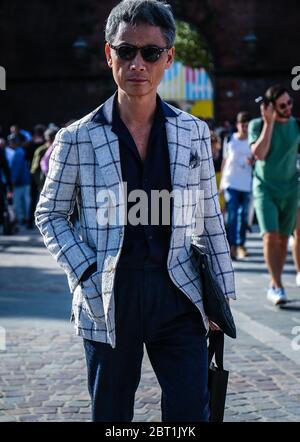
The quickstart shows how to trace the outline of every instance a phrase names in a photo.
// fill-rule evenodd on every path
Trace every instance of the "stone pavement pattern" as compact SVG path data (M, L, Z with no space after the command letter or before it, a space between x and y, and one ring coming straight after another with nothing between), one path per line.
M45 248L37 231L29 232L24 230L14 237L0 237L0 326L6 330L6 350L0 350L0 421L90 421L90 404L86 381L86 368L81 338L74 336L73 327L69 322L71 300L65 277ZM235 263L237 288L239 299L232 304L238 328L238 340L226 339L225 369L230 371L225 421L300 421L300 350L293 350L291 343L293 338L292 329L300 323L299 289L294 286L294 272L290 255L285 274L285 282L291 301L283 310L269 305L265 298L265 288L268 282L266 270L263 264L261 242L257 234L251 234L247 244L251 255L246 261ZM160 422L161 418L160 407L160 388L145 350L141 380L136 395L134 421Z

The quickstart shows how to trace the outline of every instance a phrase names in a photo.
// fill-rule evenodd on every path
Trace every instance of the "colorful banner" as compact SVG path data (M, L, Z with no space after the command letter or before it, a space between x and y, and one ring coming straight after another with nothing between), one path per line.
M181 62L175 61L169 69L165 71L164 77L159 87L158 91L162 98L166 100L213 100L213 87L209 76L206 70L202 68L200 69L193 69L183 65Z

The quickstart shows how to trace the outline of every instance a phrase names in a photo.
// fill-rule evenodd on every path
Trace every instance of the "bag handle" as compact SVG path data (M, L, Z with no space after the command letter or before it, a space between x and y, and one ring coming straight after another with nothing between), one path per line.
M221 331L210 331L209 336L209 340L208 355L209 367L210 365L213 357L215 354L215 360L217 367L219 370L223 370L224 347L224 333Z

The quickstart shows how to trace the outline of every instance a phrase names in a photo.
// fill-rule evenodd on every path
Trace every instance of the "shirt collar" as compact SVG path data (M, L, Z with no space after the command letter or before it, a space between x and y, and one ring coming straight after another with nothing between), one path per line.
M93 116L92 121L97 123L108 124L112 125L113 121L113 113L114 105L117 95L117 90L98 110ZM171 108L167 103L162 100L157 93L157 104L165 118L172 117L177 117L179 114L179 110L178 113Z

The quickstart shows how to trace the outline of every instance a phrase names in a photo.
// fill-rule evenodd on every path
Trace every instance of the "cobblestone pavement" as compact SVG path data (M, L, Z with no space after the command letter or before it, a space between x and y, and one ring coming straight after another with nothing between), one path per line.
M72 325L68 322L70 311L70 296L65 277L45 248L37 231L29 232L24 230L14 237L0 237L0 391L0 421L90 421L90 403L87 390L85 361L81 338L74 336ZM235 263L238 298L232 305L238 328L238 340L226 339L225 367L230 373L225 421L300 421L300 352L297 348L297 331L300 335L300 329L294 328L300 325L300 302L299 290L294 285L294 271L290 255L287 262L284 278L290 301L284 308L278 309L267 303L265 293L268 279L262 256L261 242L258 234L251 234L247 244L250 254L246 261ZM141 380L136 395L134 421L160 422L160 389L145 350ZM4 331L6 335L6 348L4 349Z

